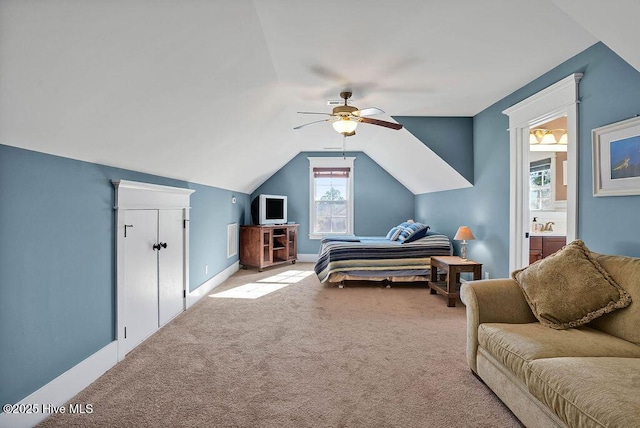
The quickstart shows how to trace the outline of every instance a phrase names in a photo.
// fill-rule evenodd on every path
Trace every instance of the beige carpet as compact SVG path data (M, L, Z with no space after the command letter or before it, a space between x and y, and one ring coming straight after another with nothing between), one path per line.
M375 285L353 285L343 289L321 285L314 274L303 280L256 299L204 298L131 352L125 359L69 402L93 405L93 414L55 415L43 422L42 427L96 426L105 427L133 426L138 427L182 426L220 427L520 427L519 422L483 384L472 375L465 361L465 310L459 302L457 308L447 308L445 298L429 294L428 289L397 285L390 289ZM311 270L312 264L300 263L261 272L243 269L211 293L216 293L290 269Z

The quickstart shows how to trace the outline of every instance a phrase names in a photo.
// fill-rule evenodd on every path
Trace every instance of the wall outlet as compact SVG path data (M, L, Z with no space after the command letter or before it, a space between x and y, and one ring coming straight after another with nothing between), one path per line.
M205 274L208 274L208 264L205 264Z
M490 279L490 273L487 271L485 271L484 275L484 279Z

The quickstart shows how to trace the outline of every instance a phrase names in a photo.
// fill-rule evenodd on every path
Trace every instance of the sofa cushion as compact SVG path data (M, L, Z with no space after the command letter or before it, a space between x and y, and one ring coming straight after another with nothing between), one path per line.
M557 252L524 268L513 272L512 276L520 286L527 301L537 319L545 326L557 329L573 328L587 323L602 315L627 306L631 303L631 296L616 283L606 270L596 261L582 241L576 240Z
M574 329L560 330L549 329L536 322L524 324L482 323L478 329L478 341L480 346L484 348L497 360L524 382L529 362L538 359L557 357L625 357L640 358L640 346L586 326Z
M556 358L531 361L526 383L530 393L547 406L570 427L640 427L640 359L634 358Z
M592 252L592 255L617 283L629 293L633 302L627 307L605 315L589 323L589 327L593 327L634 343L640 345L640 295L640 258L627 257L623 256L603 255Z

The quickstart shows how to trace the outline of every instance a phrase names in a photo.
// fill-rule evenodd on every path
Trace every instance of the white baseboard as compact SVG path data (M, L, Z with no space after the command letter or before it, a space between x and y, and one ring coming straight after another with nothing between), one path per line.
M187 309L189 308L203 297L211 292L213 289L221 284L232 275L239 270L239 262L236 262L204 283L196 289L188 293L187 300Z
M307 262L316 263L318 259L318 255L316 254L298 254L297 257L298 261L303 262Z
M16 404L18 406L23 405L20 410L31 410L33 413L0 413L0 427L32 427L45 419L51 414L54 407L59 408L116 364L118 360L117 351L117 341L113 341L101 349L28 396ZM80 410L89 411L91 403L72 403L80 406ZM66 406L65 411L67 413L75 411Z
M77 394L88 386L118 362L118 352L117 341L113 341L106 346L73 367L39 389L15 404L21 410L31 410L31 413L0 413L0 427L9 428L33 427L48 417L51 413L50 409L59 408L64 405ZM239 270L239 262L236 262L188 294L187 301L187 309ZM81 406L80 410L88 411L87 405L93 403L73 403ZM65 412L70 413L71 409L65 407Z

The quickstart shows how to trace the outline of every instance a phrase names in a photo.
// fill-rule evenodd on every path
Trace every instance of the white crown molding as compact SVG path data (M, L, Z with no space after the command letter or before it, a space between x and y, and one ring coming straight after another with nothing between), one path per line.
M115 209L159 209L190 208L190 195L196 191L194 190L146 183L124 180L113 180L112 183L115 189L116 193L115 199L116 203Z

